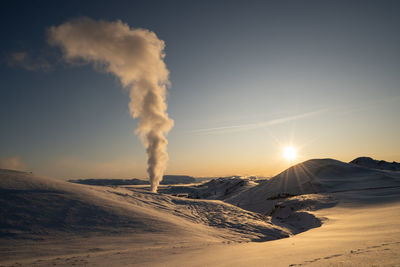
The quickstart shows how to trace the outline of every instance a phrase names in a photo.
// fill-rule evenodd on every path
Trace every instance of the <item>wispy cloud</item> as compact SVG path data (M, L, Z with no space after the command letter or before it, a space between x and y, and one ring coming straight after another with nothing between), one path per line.
M6 59L9 66L14 67L19 67L29 71L42 71L46 72L50 70L51 69L51 65L47 60L42 57L38 57L34 58L30 56L27 52L23 51L19 51L21 52L15 52L10 54Z
M301 119L318 115L328 110L326 107L325 109L321 109L305 113L298 114L290 116L283 117L270 120L261 122L245 124L211 128L199 129L192 131L193 133L202 134L216 134L221 133L232 132L247 131L256 129L284 123Z

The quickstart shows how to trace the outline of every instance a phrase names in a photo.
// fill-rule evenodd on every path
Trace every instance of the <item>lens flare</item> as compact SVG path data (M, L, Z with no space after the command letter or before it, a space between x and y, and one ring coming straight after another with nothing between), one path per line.
M284 148L283 155L287 160L291 161L295 159L297 154L295 148L291 146L288 146Z

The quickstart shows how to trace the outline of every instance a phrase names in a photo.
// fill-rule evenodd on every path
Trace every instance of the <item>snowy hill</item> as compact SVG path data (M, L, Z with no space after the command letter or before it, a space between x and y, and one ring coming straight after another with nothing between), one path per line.
M126 231L128 227L139 232L156 231L162 232L165 227L180 228L169 216L160 216L155 212L136 205L128 205L114 192L101 188L88 187L36 176L29 173L5 170L0 170L1 209L0 224L0 235L23 237L39 234L50 234L56 231L61 232L103 232Z
M312 159L296 165L288 169L269 180L259 185L259 189L263 190L267 193L269 198L278 197L277 193L293 195L308 193L335 192L340 191L372 188L389 186L400 185L400 174L393 172L389 172L378 170L373 170L331 159Z
M400 173L366 168L332 159L312 159L296 165L284 171L278 175L234 196L224 199L228 202L248 210L265 213L270 213L274 208L277 200L292 196L296 196L306 194L329 193L342 192L352 190L364 190L377 188L394 187L400 186Z
M190 193L189 196L190 198L211 199L216 199L223 200L227 198L227 197L231 197L253 186L258 185L253 180L246 178L235 176L233 177L223 177L215 179L197 186L195 186L195 190Z
M157 233L173 237L178 232L181 238L187 237L205 240L231 240L235 241L268 240L286 237L291 234L288 230L274 225L270 222L270 218L254 213L220 201L184 199L166 195L151 193L143 190L80 185L37 176L30 173L6 170L0 170L0 237L33 238L38 235L42 237L56 233L81 234L128 233L136 235Z
M350 162L350 163L369 168L385 170L398 171L400 171L400 163L394 162L389 162L382 160L375 160L369 157L358 157Z
M288 169L271 179L259 181L242 177L228 177L216 179L199 185L178 185L164 186L161 193L155 194L138 187L110 187L75 184L37 176L26 172L0 170L0 262L2 266L69 266L73 265L102 266L238 266L298 266L315 262L317 266L336 265L340 262L350 262L358 266L369 266L371 261L379 265L383 259L388 267L398 263L400 232L398 227L400 200L400 173L395 171L378 170L329 159L316 159L303 162ZM192 199L174 196L183 193L204 199ZM264 241L273 240L273 242L249 243L249 241Z

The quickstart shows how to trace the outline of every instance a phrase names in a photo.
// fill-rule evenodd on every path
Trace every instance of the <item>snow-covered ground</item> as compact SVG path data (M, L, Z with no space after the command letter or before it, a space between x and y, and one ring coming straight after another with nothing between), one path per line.
M394 162L389 162L382 160L375 160L369 157L360 157L355 159L350 162L351 163L370 168L386 170L399 171L400 171L400 163Z
M155 194L139 187L108 187L74 184L36 176L30 173L5 170L0 170L0 265L53 266L89 265L94 266L298 266L306 265L383 266L400 265L400 172L372 169L330 159L305 161L268 180L256 181L234 177L216 180L199 185L165 187L162 194ZM180 194L203 199L192 199L174 196Z

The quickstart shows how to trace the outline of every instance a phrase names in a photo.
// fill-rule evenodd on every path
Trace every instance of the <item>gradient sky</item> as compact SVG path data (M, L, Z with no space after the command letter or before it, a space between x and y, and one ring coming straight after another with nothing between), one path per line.
M171 86L168 97L168 112L175 124L168 137L170 161L167 173L200 176L251 175L272 176L294 163L313 158L334 158L345 162L359 156L369 156L390 161L400 161L400 5L398 1L113 1L86 1L2 1L0 12L1 43L0 90L0 161L40 174L60 178L106 177L111 178L146 178L146 159L144 147L133 133L137 122L129 116L129 95L114 76L94 70L90 65L72 66L62 62L60 50L47 44L46 30L69 19L83 16L112 21L119 19L135 28L145 28L155 32L166 44L166 63L170 73ZM299 156L295 162L288 162L282 156L283 148L288 145L296 146ZM25 56L24 60L17 61L11 59L15 52Z

